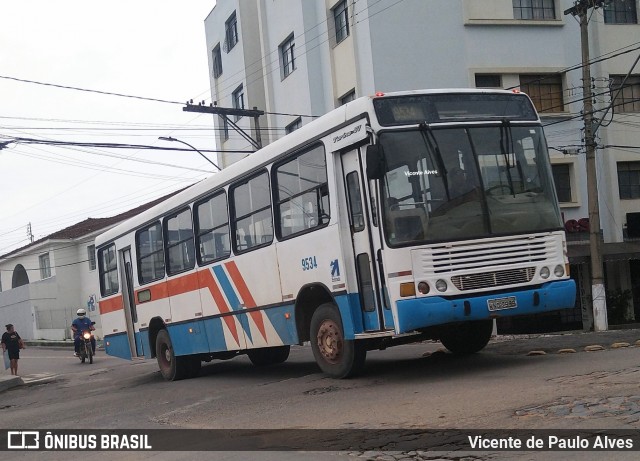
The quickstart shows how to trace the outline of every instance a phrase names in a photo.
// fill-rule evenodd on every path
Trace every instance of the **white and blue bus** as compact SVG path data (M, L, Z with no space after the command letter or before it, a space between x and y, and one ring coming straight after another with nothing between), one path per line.
M528 96L514 91L466 90L410 91L362 97L336 109L232 165L100 235L96 240L101 295L100 310L107 354L125 358L156 358L163 377L172 380L198 375L202 362L246 354L255 365L279 364L288 358L290 346L309 342L319 368L332 377L344 378L361 371L368 350L435 338L453 353L474 353L485 347L492 334L493 319L505 316L521 316L574 307L576 288L570 276L566 245L542 124Z

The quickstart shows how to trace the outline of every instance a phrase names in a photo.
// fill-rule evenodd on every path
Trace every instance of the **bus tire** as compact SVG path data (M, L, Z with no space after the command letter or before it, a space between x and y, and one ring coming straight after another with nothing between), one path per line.
M188 370L187 363L188 357L176 357L174 352L169 334L164 328L158 332L156 339L156 357L160 371L165 380L172 381L178 380L184 378Z
M346 378L354 376L362 371L366 357L366 349L362 343L354 340L345 340L342 320L338 308L332 303L327 303L318 307L312 317L310 327L310 341L316 362L323 372L335 378Z
M254 366L265 366L282 363L286 361L290 352L290 346L288 345L274 347L253 349L247 351L247 355Z
M472 321L445 327L442 331L439 338L442 344L450 351L455 354L470 354L475 353L483 349L488 343L491 337L493 326L493 320L481 320L479 321Z

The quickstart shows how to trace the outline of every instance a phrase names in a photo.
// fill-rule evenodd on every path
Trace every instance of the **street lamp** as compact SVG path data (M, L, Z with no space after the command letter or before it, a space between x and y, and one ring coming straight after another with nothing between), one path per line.
M189 147L197 152L210 163L218 169L218 171L221 171L221 168L215 163L209 159L199 150L190 144L184 141L171 137L166 137L162 136L157 139L161 140L173 142L178 142L188 146Z

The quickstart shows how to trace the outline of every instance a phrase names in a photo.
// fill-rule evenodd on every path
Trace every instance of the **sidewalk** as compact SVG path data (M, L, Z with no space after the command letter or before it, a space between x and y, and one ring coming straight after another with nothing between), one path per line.
M640 328L611 330L600 332L591 332L575 331L529 335L500 335L492 339L486 349L498 354L511 355L527 354L532 351L540 351L546 353L557 353L561 351L566 352L567 349L572 349L578 352L583 351L589 346L600 346L605 349L640 346Z

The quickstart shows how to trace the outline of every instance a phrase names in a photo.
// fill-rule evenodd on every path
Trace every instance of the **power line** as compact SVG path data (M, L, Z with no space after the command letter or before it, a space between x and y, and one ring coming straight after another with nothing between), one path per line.
M181 102L173 101L155 98L145 97L112 92L84 88L52 83L33 80L23 79L15 77L0 75L0 78L14 81L58 88L106 95L142 100L149 101L173 104L184 104Z
M31 138L15 137L8 137L0 135L0 138L3 137L19 144L42 144L54 146L76 146L102 148L127 149L152 150L173 151L192 152L192 149L182 148L178 148L138 144L116 143L100 143L67 141L43 140ZM237 150L222 150L200 149L202 152L215 153L219 152L240 153L253 153L253 151Z

